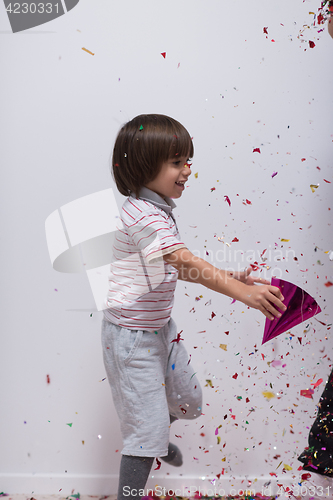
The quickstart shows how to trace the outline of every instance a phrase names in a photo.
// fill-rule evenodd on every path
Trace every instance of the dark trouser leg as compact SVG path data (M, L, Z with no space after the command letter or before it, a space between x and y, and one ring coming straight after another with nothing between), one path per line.
M119 482L117 500L138 500L143 496L138 493L145 488L152 465L153 465L154 457L143 457L122 455L120 470Z

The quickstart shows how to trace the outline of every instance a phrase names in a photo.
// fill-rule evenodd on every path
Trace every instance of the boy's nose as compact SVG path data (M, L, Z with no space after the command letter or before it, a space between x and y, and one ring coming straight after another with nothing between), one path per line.
M189 175L191 174L191 170L190 168L192 164L188 163L186 163L184 164L185 170L185 174Z

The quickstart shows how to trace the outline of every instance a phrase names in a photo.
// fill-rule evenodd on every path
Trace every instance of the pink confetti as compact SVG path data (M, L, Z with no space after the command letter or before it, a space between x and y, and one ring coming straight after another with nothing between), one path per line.
M273 174L271 176L272 178L276 176L278 173L279 172L273 172Z
M320 378L319 380L318 378L318 381L314 383L311 383L311 386L312 384L314 388L318 387L323 381L324 380Z
M301 396L302 396L312 399L312 394L314 394L314 390L312 389L308 389L304 390L301 390L300 392Z

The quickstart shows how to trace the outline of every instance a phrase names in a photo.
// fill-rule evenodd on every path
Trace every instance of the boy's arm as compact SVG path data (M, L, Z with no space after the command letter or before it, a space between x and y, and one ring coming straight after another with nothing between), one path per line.
M240 301L253 308L258 309L267 317L271 320L282 315L274 306L278 307L280 310L285 311L286 309L282 302L283 298L281 291L276 287L270 285L252 286L247 285L231 277L231 273L223 270L218 269L202 259L193 255L188 249L180 249L170 254L164 255L163 259L178 270L182 280L190 282L202 284L208 288Z

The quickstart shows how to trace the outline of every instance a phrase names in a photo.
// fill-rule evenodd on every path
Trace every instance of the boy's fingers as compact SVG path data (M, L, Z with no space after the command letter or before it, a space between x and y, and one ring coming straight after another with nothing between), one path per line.
M262 278L255 278L252 280L256 283L270 285L270 281L266 280Z
M278 297L271 293L269 299L268 297L268 301L271 307L268 308L268 310L272 312L274 315L275 316L279 316L281 315L281 310L283 313L287 308L283 303ZM279 289L279 291L280 295L283 301L283 297L280 291ZM280 311L277 311L277 309L273 306L276 306Z
M270 292L280 299L283 300L282 292L281 291L278 287L272 286L270 286L269 289Z
M274 318L274 316L266 309L263 306L260 308L259 309L268 319L273 320Z
M276 287L272 286L268 288L270 288L271 295L272 296L268 299L272 302L283 311L285 311L287 308L283 303L284 298L282 294L280 289Z

